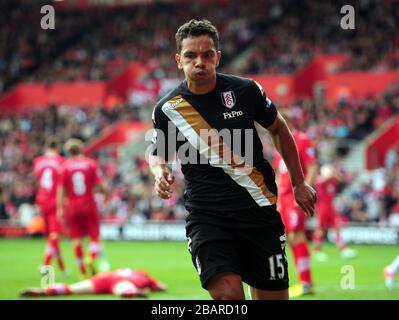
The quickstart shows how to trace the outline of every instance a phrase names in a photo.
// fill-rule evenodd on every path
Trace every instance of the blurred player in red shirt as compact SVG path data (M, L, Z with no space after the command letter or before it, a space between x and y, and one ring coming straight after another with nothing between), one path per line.
M45 289L36 288L32 288L24 290L20 293L20 296L25 297L52 296L87 294L112 294L118 296L127 298L140 297L146 297L148 290L152 292L161 291L166 291L167 289L166 285L152 278L148 273L141 271L137 271L126 268L108 272L104 272L94 275L91 279L85 280L69 285L62 283L53 284Z
M313 285L310 264L310 253L305 232L305 228L306 216L303 209L296 203L293 190L291 185L289 173L282 157L277 153L275 153L274 165L278 174L278 190L279 194L278 201L278 208L285 226L287 236L287 240L292 250L295 266L301 283L294 287L290 288L290 297L294 297L313 293ZM292 132L297 146L299 158L305 178L306 183L313 186L317 169L315 150L312 143L306 134L294 129L292 123L292 114L287 111L283 111L282 114Z
M338 183L343 180L343 176L330 165L325 164L321 167L319 175L316 180L316 188L318 195L318 201L316 204L316 228L313 237L314 249L316 254L315 257L320 261L326 261L328 258L324 252L321 252L321 246L326 234L329 229L334 229L335 233L335 242L339 249L343 258L351 258L357 255L355 250L347 248L346 244L341 235L340 230L340 220L339 215L335 209L333 202L337 192Z
M65 144L65 149L71 157L63 163L57 197L57 211L59 216L64 220L69 229L70 235L74 243L74 251L79 267L80 272L84 277L87 272L85 263L82 244L83 238L87 235L90 239L89 254L90 256L89 263L93 273L94 266L98 257L101 258L101 271L105 271L108 267L103 255L100 237L100 218L94 196L95 188L106 195L107 192L103 180L98 168L96 161L82 155L83 145L82 141L78 139L69 139Z
M59 234L61 231L61 224L56 213L56 192L62 164L64 160L58 153L58 140L54 137L50 137L46 140L44 155L38 157L34 160L33 167L34 174L37 181L38 187L36 197L36 204L40 213L44 219L45 223L45 233L48 238L48 240L43 261L43 265L50 265L52 258L55 257L58 263L60 269L64 274L65 270L65 266L61 254L59 243Z

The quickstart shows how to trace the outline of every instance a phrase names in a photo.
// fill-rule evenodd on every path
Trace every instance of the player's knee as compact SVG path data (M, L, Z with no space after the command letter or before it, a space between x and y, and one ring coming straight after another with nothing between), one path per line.
M209 291L211 296L214 300L244 300L244 296L242 290L231 290L227 291L226 289L214 289Z
M211 296L215 300L241 300L245 299L243 290L241 277L238 275L230 273L222 273L224 274L219 274L212 277L208 284L208 290Z
M296 237L295 232L290 232L287 236L287 240L291 246L292 245L295 244Z
M306 240L306 236L304 232L305 231L300 230L296 230L289 233L287 237L288 241L291 245L295 245Z
M52 232L49 234L49 238L52 239L57 239L58 237L58 233L56 232Z
M271 291L252 288L251 289L251 296L252 300L288 300L289 296L288 289L282 290Z
M78 245L82 245L83 241L81 238L76 238L72 240L72 241L75 246Z

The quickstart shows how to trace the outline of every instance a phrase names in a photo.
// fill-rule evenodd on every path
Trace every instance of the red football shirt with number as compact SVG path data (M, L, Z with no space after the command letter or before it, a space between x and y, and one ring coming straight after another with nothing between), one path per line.
M64 191L66 200L65 206L66 210L66 217L72 238L81 237L88 235L91 237L98 237L99 231L99 218L94 195L94 189L96 185L102 183L102 177L98 168L97 162L84 156L78 156L67 160L63 163L62 168L60 182L60 186L64 187Z
M33 165L33 173L38 183L38 187L36 197L36 203L45 221L46 230L46 234L53 232L59 232L61 228L60 224L56 216L56 197L57 185L59 181L62 163L64 162L64 158L58 155L45 155L35 158Z
M305 216L303 212L296 203L291 184L289 173L284 161L280 155L276 152L274 161L274 165L279 176L279 183L278 187L279 197L279 210L282 216L283 221L286 227L286 232L297 230L305 230ZM307 166L316 162L315 151L313 144L310 139L305 133L298 131L294 131L293 135L297 146L299 158L305 178L307 174Z

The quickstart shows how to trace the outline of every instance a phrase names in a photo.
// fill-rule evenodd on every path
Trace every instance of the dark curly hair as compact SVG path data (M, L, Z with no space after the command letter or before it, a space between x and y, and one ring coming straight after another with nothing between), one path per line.
M205 19L199 20L192 19L179 27L175 36L176 40L176 44L177 52L180 53L182 48L182 42L185 38L192 37L198 37L204 35L208 35L211 39L212 37L215 47L217 51L219 47L219 36L218 32L216 28L210 21Z

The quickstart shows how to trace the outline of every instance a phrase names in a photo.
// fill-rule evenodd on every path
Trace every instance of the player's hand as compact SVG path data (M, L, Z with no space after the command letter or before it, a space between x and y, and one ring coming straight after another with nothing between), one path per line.
M154 291L164 292L167 291L167 286L166 284L161 282L157 282L157 287Z
M162 167L161 166L156 170L154 172L155 185L154 188L156 192L156 193L160 198L164 199L168 199L170 198L172 193L172 189L171 187L174 181L174 176L166 166Z
M305 213L306 216L309 217L313 216L315 211L315 204L317 200L317 195L315 190L310 185L305 182L302 183L297 185L293 187L295 199L297 203Z

